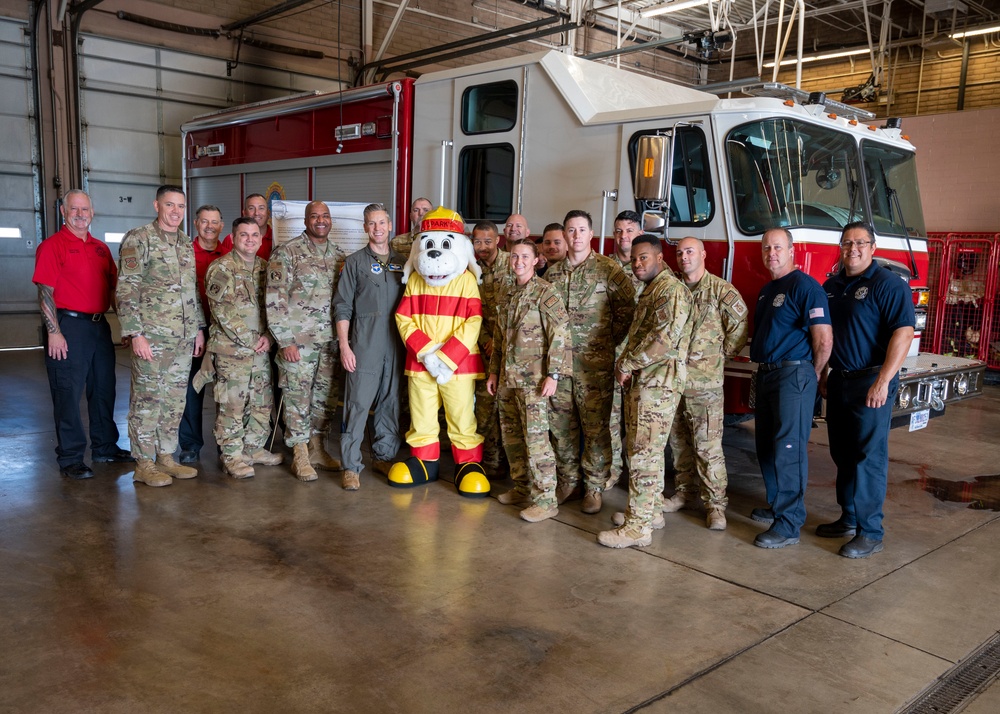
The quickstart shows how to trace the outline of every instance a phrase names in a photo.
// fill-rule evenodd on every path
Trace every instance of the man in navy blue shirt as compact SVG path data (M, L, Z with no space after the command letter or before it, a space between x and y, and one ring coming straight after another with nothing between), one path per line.
M821 379L820 390L827 398L827 419L831 455L837 466L836 494L843 513L837 521L817 526L817 535L832 538L854 536L838 553L849 558L864 558L883 550L882 508L887 489L888 441L892 409L898 389L898 371L912 343L914 334L914 312L910 288L898 275L874 262L875 239L872 231L865 223L855 222L844 227L841 239L841 270L824 284L829 303L835 340L828 373Z
M753 519L771 523L771 528L755 537L754 546L772 549L798 544L800 530L805 521L804 497L808 474L807 450L818 379L825 367L830 354L833 340L827 298L818 282L795 267L792 233L783 227L765 231L762 240L763 263L773 279L761 289L755 311L755 328L750 355L756 364L755 438L758 459L764 480L770 509L754 509Z

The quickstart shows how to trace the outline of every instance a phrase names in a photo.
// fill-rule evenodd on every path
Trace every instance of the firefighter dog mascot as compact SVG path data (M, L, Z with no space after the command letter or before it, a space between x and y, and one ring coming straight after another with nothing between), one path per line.
M405 438L413 456L392 466L388 475L389 486L409 488L438 479L440 450L438 410L444 404L448 434L456 467L455 484L461 496L484 497L489 494L490 485L481 466L483 437L478 434L474 408L475 381L486 376L477 343L482 321L482 307L478 285L482 278L471 241L465 236L463 218L454 211L440 207L424 216L404 270L405 291L396 313L396 323L406 348L406 371L412 425Z

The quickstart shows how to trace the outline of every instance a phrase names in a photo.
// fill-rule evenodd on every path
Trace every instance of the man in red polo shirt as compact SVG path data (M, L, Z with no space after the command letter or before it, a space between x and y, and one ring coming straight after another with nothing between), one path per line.
M195 216L195 226L197 234L193 241L193 246L198 290L206 321L210 323L210 311L206 293L205 278L209 265L216 259L232 251L232 239L228 235L220 241L219 237L223 226L221 210L213 205L203 205L197 209ZM179 426L178 437L180 452L177 459L182 465L198 461L200 449L204 446L203 427L203 407L205 390L197 391L192 387L192 380L201 368L204 355L193 357L188 383L185 410Z
M84 460L87 443L80 411L80 401L86 389L93 461L102 463L135 461L129 452L118 447L119 432L113 416L115 397L115 348L105 314L111 307L117 280L117 270L109 247L88 232L94 214L89 196L81 190L71 190L66 195L60 209L64 222L62 229L38 245L33 282L37 285L40 308L47 334L45 359L53 403L57 442L56 453L61 475L74 479L86 479L94 475Z
M265 261L269 260L273 245L273 238L272 229L269 223L269 205L267 199L261 194L255 193L249 195L245 198L243 215L254 219L260 228L262 239L261 245L257 252L257 256L261 257Z

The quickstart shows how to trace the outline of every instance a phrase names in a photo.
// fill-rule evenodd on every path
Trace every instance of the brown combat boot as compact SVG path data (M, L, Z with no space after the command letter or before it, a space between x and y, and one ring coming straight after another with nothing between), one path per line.
M342 477L342 486L344 490L353 491L359 490L360 486L360 476L358 472L350 470L344 470Z
M715 505L717 506L709 506L706 518L706 524L708 529L718 531L726 530L727 524L724 507Z
M222 456L223 469L232 477L236 479L252 478L254 475L254 470L252 464L238 457L228 457Z
M393 463L389 461L382 461L377 459L373 461L372 468L375 472L379 473L385 476L389 476L388 475Z
M316 470L311 465L309 456L308 445L304 443L300 443L293 446L293 461L291 467L292 473L301 481L307 482L316 480L318 477Z
M340 461L329 454L326 449L324 442L324 436L320 434L315 434L310 437L308 445L308 457L310 463L325 470L333 471L337 471L341 470L342 466Z
M603 501L601 491L591 490L586 492L581 505L581 512L585 514L598 514L601 510Z
M133 482L140 482L152 487L158 487L167 486L172 484L172 478L167 474L157 469L153 461L140 458L137 462L133 477Z
M281 454L271 452L263 448L261 448L248 455L247 459L251 465L255 464L268 465L278 465L283 462L283 458Z
M156 465L158 470L178 479L188 479L196 477L198 473L196 469L178 464L174 459L172 454L162 453L157 456Z

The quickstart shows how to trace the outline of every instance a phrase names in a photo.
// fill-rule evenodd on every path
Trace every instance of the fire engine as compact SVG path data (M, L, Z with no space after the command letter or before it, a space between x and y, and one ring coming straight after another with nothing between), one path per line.
M985 364L978 361L917 352L926 320L928 253L913 150L897 119L876 127L869 113L822 96L770 83L744 87L739 97L726 98L555 51L551 51L331 93L311 93L204 114L183 125L184 176L190 206L214 203L228 216L239 215L242 196L255 191L286 199L381 202L391 209L397 232L407 232L409 201L420 195L457 210L470 225L481 220L503 221L513 213L523 214L536 233L571 209L589 210L595 219L595 248L611 252L610 225L618 211L632 209L643 215L644 229L664 236L668 261L676 265L670 243L690 235L705 241L708 270L734 283L751 307L768 276L761 261L760 236L767 227L786 226L794 233L796 266L822 282L838 268L840 228L851 220L865 220L875 228L878 259L910 284L917 313L917 334L902 370L893 423L917 429L945 411L946 404L981 394ZM750 412L754 366L745 353L726 365L726 412Z

